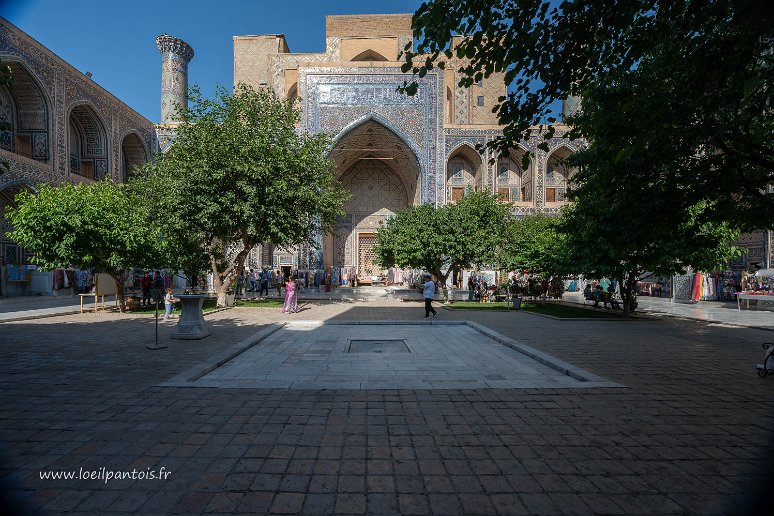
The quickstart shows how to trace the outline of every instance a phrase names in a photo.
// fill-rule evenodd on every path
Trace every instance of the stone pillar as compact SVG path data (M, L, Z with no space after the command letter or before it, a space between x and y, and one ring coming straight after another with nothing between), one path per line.
M179 121L177 112L180 107L187 107L188 71L188 64L194 55L194 50L189 44L177 38L164 34L155 39L162 56L161 125L173 124Z

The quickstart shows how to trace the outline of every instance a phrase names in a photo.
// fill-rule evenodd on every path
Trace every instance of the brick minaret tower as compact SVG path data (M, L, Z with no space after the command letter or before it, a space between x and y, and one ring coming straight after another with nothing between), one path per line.
M188 69L188 64L194 55L194 50L189 44L177 38L164 34L156 38L157 45L162 55L161 125L173 124L178 121L177 111L179 107L187 107Z

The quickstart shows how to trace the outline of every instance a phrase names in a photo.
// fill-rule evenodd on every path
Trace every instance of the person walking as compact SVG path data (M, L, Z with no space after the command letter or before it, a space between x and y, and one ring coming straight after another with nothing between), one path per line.
M256 274L254 270L255 269L250 269L249 272L248 279L250 286L249 292L255 292L256 288Z
M141 285L140 283L142 295L141 302L141 306L150 306L150 302L151 296L150 292L153 284L153 280L149 272L146 272L141 280Z
M280 270L275 271L275 276L274 285L277 291L278 298L281 298L282 280L282 275Z
M235 297L238 298L242 295L242 292L244 284L244 274L242 270L240 270L238 274L236 279L235 292Z
M296 283L291 274L287 279L285 286L286 291L285 296L285 301L282 310L282 314L293 313L299 312L298 311Z
M172 291L172 288L167 288L164 298L165 308L165 312L164 319L170 319L172 312L174 308L174 299Z
M432 302L434 299L436 286L432 279L431 275L425 275L425 281L423 289L423 295L425 302L425 318L429 318L430 311L431 313L432 311L434 319L437 315L437 311L432 307Z
M259 296L263 295L264 291L267 298L269 294L269 286L270 272L265 267L260 274L260 285Z

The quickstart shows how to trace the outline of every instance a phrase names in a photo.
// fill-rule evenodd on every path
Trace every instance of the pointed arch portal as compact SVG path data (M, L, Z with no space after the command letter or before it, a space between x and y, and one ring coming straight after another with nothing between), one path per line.
M370 277L381 274L381 269L375 264L373 251L376 241L376 233L382 222L400 210L421 202L420 166L414 149L404 138L381 121L371 117L346 128L335 140L329 155L337 165L337 178L352 196L344 206L345 216L339 220L333 233L325 238L323 255L324 265L350 267L362 281L367 283Z

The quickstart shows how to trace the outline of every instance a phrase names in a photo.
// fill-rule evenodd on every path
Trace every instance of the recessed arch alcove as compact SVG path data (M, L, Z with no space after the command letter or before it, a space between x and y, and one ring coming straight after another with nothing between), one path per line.
M383 221L411 205L420 203L421 189L421 171L417 155L412 145L387 121L374 116L365 118L344 130L335 140L329 155L336 163L338 179L351 196L344 206L345 216L339 220L333 233L326 237L324 247L324 264L349 267L363 280L380 272L379 267L375 265L373 251L376 241L376 233Z

